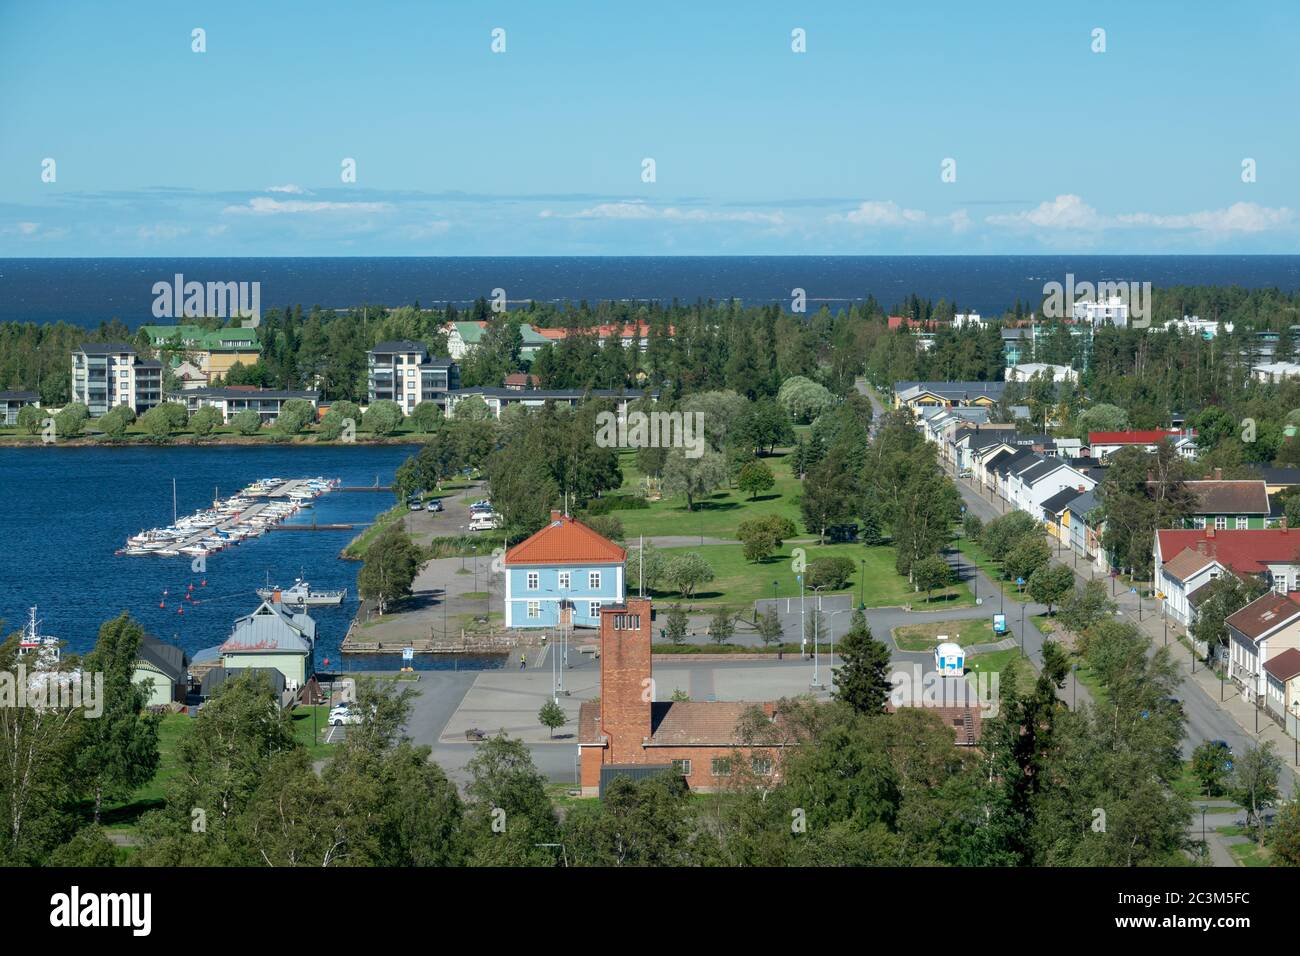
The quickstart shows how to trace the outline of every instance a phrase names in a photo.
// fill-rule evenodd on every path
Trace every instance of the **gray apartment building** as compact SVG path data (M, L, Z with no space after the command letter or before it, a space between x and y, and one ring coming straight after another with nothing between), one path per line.
M128 405L138 416L163 402L162 386L163 370L160 361L141 358L132 345L121 343L87 343L73 349L71 357L71 400L86 405L92 417L100 417L116 405Z
M459 366L450 358L431 356L423 342L411 340L398 340L379 343L368 352L368 401L393 400L409 415L420 402L431 401L446 409L447 393L460 387Z

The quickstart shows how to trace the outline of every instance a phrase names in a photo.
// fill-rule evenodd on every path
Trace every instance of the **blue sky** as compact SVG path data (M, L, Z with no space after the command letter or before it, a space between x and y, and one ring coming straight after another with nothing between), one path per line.
M0 256L852 254L999 253L1300 253L1299 5L1292 0L1233 5L1206 2L928 3L477 2L34 3L0 0ZM807 53L790 49L795 28L806 30ZM206 53L191 51L195 27L206 30ZM340 181L343 159L356 162L356 182ZM956 181L940 179L944 160L956 160ZM1245 158L1256 163L1256 182L1241 181ZM505 52L490 49L495 28L505 30ZM1093 52L1095 28L1105 29L1105 53ZM55 181L41 181L44 160L54 159ZM645 158L655 161L655 182L641 178Z

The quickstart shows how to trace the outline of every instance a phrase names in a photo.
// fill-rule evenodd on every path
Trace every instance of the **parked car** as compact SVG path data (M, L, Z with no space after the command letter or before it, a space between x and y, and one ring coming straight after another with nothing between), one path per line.
M417 500L413 501L408 501L408 510L414 511L418 511L423 510L423 506L422 502Z
M341 712L332 712L329 717L328 722L330 726L355 725L362 723L361 715L350 711L343 711Z
M477 512L472 515L468 526L470 531L480 531L493 530L500 527L501 520L501 516L493 512Z
M444 511L442 500L437 498L432 498L426 503L425 508L427 511L436 512L440 512Z

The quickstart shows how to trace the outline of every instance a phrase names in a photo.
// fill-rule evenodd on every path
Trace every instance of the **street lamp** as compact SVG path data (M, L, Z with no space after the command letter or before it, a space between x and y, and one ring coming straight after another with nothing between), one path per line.
M820 682L819 675L818 634L818 623L821 616L820 609L820 592L828 585L822 584L811 589L816 595L816 604L814 620L813 637L814 653L813 657L814 667L810 687L817 689L824 689L824 685Z

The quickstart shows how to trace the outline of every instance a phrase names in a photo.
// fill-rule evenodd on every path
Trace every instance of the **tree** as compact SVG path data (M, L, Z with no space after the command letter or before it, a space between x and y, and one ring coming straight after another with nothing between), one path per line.
M60 438L75 438L82 435L89 416L88 408L83 404L78 402L70 402L54 418L56 435Z
M99 419L97 424L107 438L114 441L119 440L125 436L127 428L136 417L128 405L116 405Z
M680 645L684 643L687 635L688 625L688 618L680 604L673 604L668 611L666 627L666 634L671 643L675 645Z
M1300 802L1294 799L1280 809L1275 823L1269 845L1272 857L1279 865L1293 867L1300 866Z
M979 516L972 511L967 511L963 519L963 533L966 538L973 541L977 541L980 537L983 531L984 526Z
M1114 614L1117 605L1108 597L1104 581L1088 580L1081 589L1077 589L1062 599L1058 615L1058 622L1068 630L1078 635L1082 635L1096 624Z
M94 798L94 824L100 824L103 799L122 800L153 777L159 761L158 738L159 716L143 713L148 695L143 687L132 682L144 634L143 628L124 611L119 617L101 626L95 647L86 657L84 667L87 672L103 676L103 711L97 718L86 720L78 753L78 780Z
M232 424L239 433L244 436L253 436L261 429L262 421L260 414L252 409L246 409L237 413L232 420Z
M1220 743L1207 740L1196 747L1191 758L1191 772L1200 785L1200 790L1208 799L1222 795L1229 772L1229 753Z
M1050 562L1051 552L1045 541L1035 532L1019 540L1003 561L1004 572L1012 579L1022 579L1027 582L1037 570Z
M165 405L159 405L149 410L140 418L140 422L151 441L160 442L165 442L169 441L174 429L173 419Z
M664 492L671 495L680 495L686 498L688 511L694 511L698 500L711 494L727 480L726 460L717 452L707 448L698 458L688 457L685 449L673 448L666 458L662 478L662 487Z
M765 646L781 641L784 635L784 631L777 608L773 605L769 605L767 609L759 620L758 625L758 633Z
M814 559L808 566L803 580L807 587L831 591L840 590L847 586L855 571L854 560L843 556L830 556Z
M37 406L28 404L21 407L18 413L17 422L18 427L26 434L34 436L43 426L47 413Z
M786 538L795 535L796 529L789 520L775 515L770 515L760 518L743 520L737 528L737 535L743 546L743 552L747 561L758 562L763 561L781 548Z
M741 491L750 495L750 499L754 500L759 493L766 491L774 486L775 478L770 468L763 462L755 460L749 462L742 467L737 482L737 486Z
M434 402L424 401L416 405L410 416L413 427L419 433L432 433L443 420L443 413L441 407Z
M552 698L548 698L541 708L538 715L539 722L548 728L551 738L554 738L554 730L567 724L567 716L561 706Z
M403 418L402 408L396 402L389 400L380 400L371 404L362 418L362 427L373 434L381 437L390 435L398 428Z
M890 652L887 646L874 638L864 613L856 609L852 615L849 631L840 639L839 652L842 665L833 669L835 689L833 696L861 714L877 714L882 712L889 700L892 689L892 681L889 676Z
M912 567L912 574L913 584L917 589L926 593L926 602L930 601L932 591L950 586L954 577L952 569L946 560L940 555L933 555L916 562Z
M282 404L280 413L275 422L276 429L283 434L289 436L298 434L316 418L315 408L311 402L303 399L290 399Z
M390 602L411 595L411 586L421 563L420 551L399 523L387 528L370 544L365 553L363 566L358 577L358 587L362 598L376 600L379 615L384 614Z
M1264 830L1263 810L1275 806L1280 797L1279 780L1283 765L1281 759L1275 754L1271 740L1259 746L1249 746L1246 752L1235 758L1228 788L1229 796L1247 811L1246 826L1255 825L1259 830L1260 843L1263 844Z
M1051 564L1050 560L1032 573L1028 580L1028 592L1035 602L1048 605L1048 614L1052 614L1053 606L1060 602L1073 593L1074 583L1074 575L1070 568L1063 565Z
M723 608L715 612L711 618L708 630L710 640L719 645L727 643L734 634L735 624L729 611Z
M1208 582L1204 587L1206 592L1197 610L1196 617L1190 629L1193 638L1207 647L1207 656L1217 648L1227 646L1228 642L1227 618L1241 609L1261 594L1266 587L1262 582L1254 581L1248 583L1230 573Z
M835 397L828 389L803 376L794 376L785 380L778 391L777 401L795 422L805 424L810 422L835 402Z
M219 426L223 424L222 415L217 409L211 406L203 406L196 411L194 415L190 417L189 425L197 437L207 437Z
M669 559L664 571L664 583L679 593L684 600L693 597L698 587L714 579L713 569L703 557L692 551L675 555Z
M538 772L525 745L502 734L491 738L476 746L475 755L466 766L471 780L466 787L467 802L465 818L470 864L478 866L554 866L556 861L553 849L537 845L556 843L559 832L554 809L546 790L546 778Z
M1119 431L1127 430L1129 426L1128 414L1124 409L1112 404L1098 403L1079 413L1075 421L1075 436L1084 442L1088 442L1090 432Z

